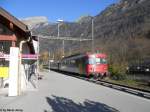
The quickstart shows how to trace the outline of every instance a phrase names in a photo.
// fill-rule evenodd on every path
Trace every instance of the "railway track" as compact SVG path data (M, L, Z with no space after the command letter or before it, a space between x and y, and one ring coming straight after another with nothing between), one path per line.
M136 95L142 97L149 99L150 99L150 92L145 90L140 89L132 87L122 85L118 84L116 84L109 82L101 80L90 79L77 76L79 77L76 77L90 82L91 82L102 85L108 87L119 90L125 92Z
M111 88L121 91L129 93L134 95L148 99L150 99L150 91L137 88L127 86L119 84L117 84L101 80L97 80L92 78L88 78L77 75L79 74L67 72L55 70L52 70L60 73L64 73L62 74L67 75L78 78L79 79L85 80L93 83L105 86Z

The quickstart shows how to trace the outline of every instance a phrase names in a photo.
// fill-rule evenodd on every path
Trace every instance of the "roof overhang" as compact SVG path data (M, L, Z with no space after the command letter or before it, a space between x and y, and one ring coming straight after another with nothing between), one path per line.
M26 25L19 20L15 17L13 16L8 12L2 8L0 6L0 22L6 26L11 30L14 32L19 34L25 37L25 38L29 36L30 34L30 32L27 26L28 25Z

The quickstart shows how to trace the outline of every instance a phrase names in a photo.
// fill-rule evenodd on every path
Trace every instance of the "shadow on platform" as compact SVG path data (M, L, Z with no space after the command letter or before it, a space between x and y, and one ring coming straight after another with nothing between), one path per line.
M86 100L82 103L76 103L73 101L69 99L61 97L55 96L53 96L53 98L46 97L46 99L47 103L51 106L53 111L52 112L119 112L119 111L102 103L92 101L88 100ZM44 112L50 112L49 110L44 110Z

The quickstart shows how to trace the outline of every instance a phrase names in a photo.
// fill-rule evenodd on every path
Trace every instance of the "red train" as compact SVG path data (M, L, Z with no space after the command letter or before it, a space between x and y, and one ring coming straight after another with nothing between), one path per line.
M102 53L99 53L95 54L80 54L74 55L67 57L63 58L59 63L52 63L51 65L51 69L59 69L59 70L68 72L77 73L82 75L86 75L88 77L92 76L97 77L103 77L108 75L108 69L107 58L106 54Z

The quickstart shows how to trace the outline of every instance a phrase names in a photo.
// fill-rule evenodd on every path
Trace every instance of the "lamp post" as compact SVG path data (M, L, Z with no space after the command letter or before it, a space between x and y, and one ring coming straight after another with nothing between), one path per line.
M58 35L57 35L59 39L60 35L60 23L62 23L64 21L60 19L58 21L57 19L58 25ZM62 57L63 58L65 54L64 53L64 45L65 43L63 39L62 42L62 47L63 49L62 52L63 50Z
M81 39L84 34L82 33L80 37L80 54L81 52Z
M60 37L60 23L62 23L64 21L60 19L57 20L58 24L58 30L57 34L58 32L57 37Z

